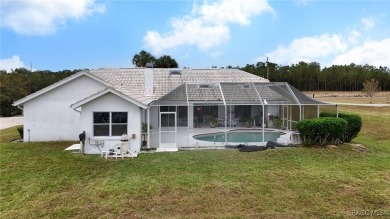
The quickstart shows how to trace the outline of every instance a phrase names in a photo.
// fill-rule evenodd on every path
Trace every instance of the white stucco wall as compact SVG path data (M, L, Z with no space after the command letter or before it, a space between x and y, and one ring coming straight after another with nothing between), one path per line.
M69 107L70 105L105 88L104 87L106 86L86 76L83 75L50 91L28 101L23 106L24 110L24 141L55 141L78 140L79 130L79 122L80 114Z
M152 106L150 109L150 125L151 125L153 129L158 129L159 127L159 107L157 106Z
M108 93L104 95L89 102L82 106L82 110L81 114L79 132L86 131L86 144L84 152L87 154L95 154L100 153L100 150L105 150L113 149L112 144L120 142L120 136L116 137L93 137L93 112L128 112L128 128L127 133L130 140L130 150L133 151L140 151L142 137L141 134L141 108L111 93ZM94 144L96 140L100 140L104 141L104 145L101 146L100 149L94 145L90 145L90 143ZM130 139L132 134L135 134L135 139Z

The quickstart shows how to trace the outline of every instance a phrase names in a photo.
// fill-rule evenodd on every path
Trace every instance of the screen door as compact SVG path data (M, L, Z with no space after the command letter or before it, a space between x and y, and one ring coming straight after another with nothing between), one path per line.
M176 116L176 112L160 112L160 116L159 123L160 121L159 136L159 147L162 148L175 148L177 147L176 143L177 133L177 127L176 122L177 118Z

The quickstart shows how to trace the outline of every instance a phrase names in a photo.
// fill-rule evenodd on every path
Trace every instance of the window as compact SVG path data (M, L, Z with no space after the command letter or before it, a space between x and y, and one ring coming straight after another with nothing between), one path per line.
M93 115L93 130L94 136L120 136L127 133L128 113L126 112L94 112Z

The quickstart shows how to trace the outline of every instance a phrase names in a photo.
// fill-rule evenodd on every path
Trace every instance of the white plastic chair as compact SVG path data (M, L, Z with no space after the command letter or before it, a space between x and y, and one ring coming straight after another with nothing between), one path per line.
M231 127L236 126L237 128L238 124L238 119L232 119L231 122Z

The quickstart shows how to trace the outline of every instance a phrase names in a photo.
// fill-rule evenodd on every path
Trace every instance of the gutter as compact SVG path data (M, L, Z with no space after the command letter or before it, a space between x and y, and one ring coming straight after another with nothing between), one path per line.
M81 111L76 109L76 108L71 107L74 105L70 105L72 106L68 106L71 108L75 111L81 114Z

